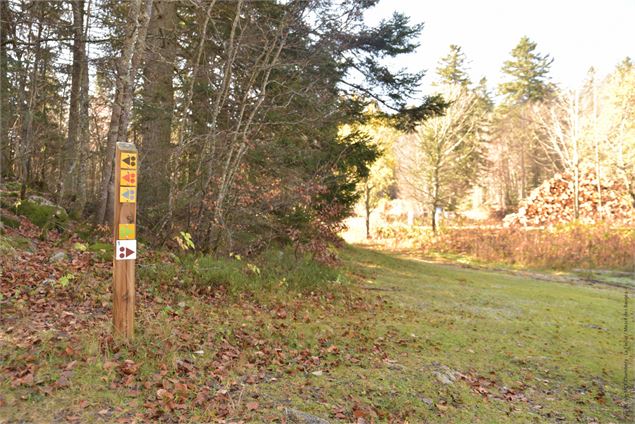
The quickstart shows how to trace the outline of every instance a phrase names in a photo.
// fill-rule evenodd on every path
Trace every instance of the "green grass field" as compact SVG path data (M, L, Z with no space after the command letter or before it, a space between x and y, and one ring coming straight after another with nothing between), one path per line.
M65 286L48 288L46 295L3 299L0 335L0 421L69 422L122 422L161 420L168 422L283 422L286 408L294 408L336 422L407 422L412 423L629 422L627 403L633 400L633 366L625 376L625 360L632 365L634 352L625 353L625 346L633 346L633 298L629 298L629 331L625 333L625 288L539 281L504 274L429 263L390 253L351 247L343 249L340 275L326 287L286 289L287 281L261 290L253 286L238 294L181 284L178 273L140 273L136 339L129 346L119 346L109 338L108 267L80 275ZM267 264L260 264L259 272L266 273ZM631 391L625 394L625 377Z

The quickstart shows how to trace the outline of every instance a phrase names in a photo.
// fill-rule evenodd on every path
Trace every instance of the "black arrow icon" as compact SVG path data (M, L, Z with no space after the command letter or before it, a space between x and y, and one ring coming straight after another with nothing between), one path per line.
M129 156L124 159L123 158L123 162L129 166L134 167L136 166L136 156Z

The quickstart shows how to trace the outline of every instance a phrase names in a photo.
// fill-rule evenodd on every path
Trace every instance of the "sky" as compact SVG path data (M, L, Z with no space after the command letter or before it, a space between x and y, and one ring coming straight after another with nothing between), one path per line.
M635 60L635 0L421 0L382 0L365 14L367 24L374 24L398 11L410 17L413 23L424 22L424 28L419 40L421 45L416 53L392 61L396 65L414 71L427 69L423 87L424 92L428 92L439 59L448 53L450 44L457 44L461 46L469 61L471 79L476 82L483 76L487 77L491 90L503 79L500 70L504 61L510 58L510 52L524 34L537 44L537 51L555 58L551 68L552 80L564 88L573 88L583 82L589 68L593 65L601 78L611 72L624 57L629 56Z

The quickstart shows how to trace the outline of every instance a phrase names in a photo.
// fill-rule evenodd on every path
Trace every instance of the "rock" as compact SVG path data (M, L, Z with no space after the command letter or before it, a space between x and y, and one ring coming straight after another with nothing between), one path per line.
M285 408L285 416L288 423L303 424L330 424L328 420L291 408Z
M45 198L41 196L33 195L32 195L28 197L28 200L38 204L47 206L56 207L57 205Z
M52 263L64 261L68 259L68 255L64 252L63 251L59 251L55 253L49 258L49 262Z
M406 368L405 366L398 363L389 363L387 367L392 370L398 371L402 371L406 370Z
M426 397L420 396L421 401L430 407L434 405L434 403L432 399Z
M42 228L48 229L55 228L63 230L69 218L65 209L40 196L33 195L26 200L19 202L15 209L15 212L26 217L34 224Z
M446 366L436 363L431 364L436 368L431 372L439 382L446 385L452 385L456 381L457 377L457 372Z
M434 375L438 381L442 383L442 384L449 385L453 384L453 380L448 377L447 375L437 371L436 372L435 370Z

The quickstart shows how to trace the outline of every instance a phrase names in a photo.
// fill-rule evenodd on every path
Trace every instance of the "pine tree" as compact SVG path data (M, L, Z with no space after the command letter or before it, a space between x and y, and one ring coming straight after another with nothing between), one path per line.
M451 43L449 53L440 60L437 69L437 73L440 79L441 84L455 84L463 86L468 86L471 82L467 73L467 61L466 56L461 47Z
M543 55L536 52L537 44L524 35L511 53L512 59L505 62L502 68L502 72L508 76L509 80L499 85L499 92L506 97L507 103L519 104L536 101L540 101L546 99L554 90L553 84L549 82L549 76L548 76L553 59L548 55Z

